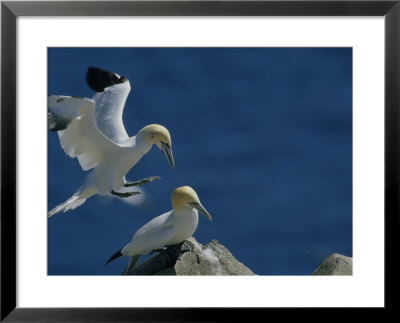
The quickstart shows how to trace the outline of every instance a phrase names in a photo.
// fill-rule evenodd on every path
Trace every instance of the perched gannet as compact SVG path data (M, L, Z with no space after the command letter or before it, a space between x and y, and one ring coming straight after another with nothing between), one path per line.
M198 211L205 215L211 222L212 217L202 205L195 191L190 186L182 186L174 190L171 196L172 210L153 219L137 231L132 238L131 242L110 257L106 264L122 256L129 256L129 263L123 274L128 273L137 263L141 255L149 254L164 247L175 245L182 242L186 239L193 235L198 225Z
M52 95L48 97L48 126L50 130L57 131L61 145L67 155L73 158L77 157L83 171L93 169L86 177L81 187L66 201L48 212L49 217L57 213L74 209L82 204L90 197L96 194L103 195L111 194L121 197L127 197L141 192L118 192L122 187L137 186L150 182L160 177L150 177L139 181L128 183L125 178L126 173L151 149L154 143L163 152L172 168L175 166L171 147L171 139L169 131L161 125L153 124L143 127L134 137L129 137L123 125L122 116L124 105L130 90L130 84L127 78L105 70L91 67L87 71L86 79L89 86L97 92L92 99L68 96Z

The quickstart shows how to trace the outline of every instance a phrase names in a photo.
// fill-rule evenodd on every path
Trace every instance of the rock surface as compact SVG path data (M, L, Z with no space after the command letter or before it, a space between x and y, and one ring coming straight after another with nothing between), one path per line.
M198 242L192 236L179 245L168 247L167 249L158 252L135 268L126 274L129 275L224 275L256 275L253 271L237 260L227 248L214 239L204 246ZM311 275L352 275L352 258L335 253L324 260L321 264Z
M138 266L134 270L129 272L128 275L255 275L252 271L234 257L224 246L214 239L204 246L198 242L191 236L181 245L172 248L168 248L168 251L158 253Z
M320 266L311 274L313 275L352 275L352 258L340 254L334 253L324 260Z

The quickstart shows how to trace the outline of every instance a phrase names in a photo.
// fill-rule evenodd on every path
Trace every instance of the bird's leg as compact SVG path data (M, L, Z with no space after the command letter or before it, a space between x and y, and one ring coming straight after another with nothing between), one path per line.
M162 254L167 258L169 267L170 267L174 266L179 259L181 254L181 249L183 242L182 242L175 245L165 247L165 248L155 250L153 250Z
M111 190L111 194L112 194L119 197L124 198L129 197L133 195L141 194L141 192L117 192L113 190Z
M181 243L180 254L177 260L180 260L181 255L187 252L191 252L193 251L195 246L194 245L193 243L187 240L185 240Z
M184 240L184 241L175 245L167 247L168 250L167 251L171 253L175 256L177 261L180 260L182 255L187 252L192 252L194 248L194 246L190 241Z
M168 262L168 268L171 267L173 267L176 263L180 254L179 250L176 250L176 244L175 246L171 246L164 248L155 250L153 251L158 252L161 254L165 256Z
M163 255L167 258L168 262L168 267L171 267L172 262L170 258L166 249L164 248L159 248L161 249L157 249L153 250L153 252L157 252Z
M138 181L127 183L124 184L124 187L137 186L142 186L144 184L151 182L155 180L158 180L162 178L158 176L152 176Z

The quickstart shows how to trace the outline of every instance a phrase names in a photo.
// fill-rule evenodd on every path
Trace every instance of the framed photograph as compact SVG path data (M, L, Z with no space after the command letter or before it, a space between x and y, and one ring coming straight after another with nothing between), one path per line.
M1 320L12 322L31 320L59 322L204 320L210 315L223 320L238 309L371 307L391 309L394 305L391 295L396 285L393 254L398 251L399 92L399 25L400 5L398 1L265 1L73 1L3 1L1 7L1 139L2 172L1 221ZM173 227L180 211L187 216L188 209L196 224L186 224L171 235L161 230L156 239L173 241L186 229L203 247L205 260L197 255L196 269L211 263L209 269L156 275L121 275L125 266L147 251L133 252L137 236L147 231L138 229L159 215ZM318 276L317 267L333 253L352 261L351 272ZM108 102L107 93L113 93L112 118L101 114L97 107ZM128 167L124 158L127 146L138 149ZM156 242L151 235L152 251L174 243ZM96 140L96 147L107 147L107 157L100 157L91 140ZM95 118L96 133L82 133ZM77 110L67 116L60 110L64 104ZM127 170L115 176L116 164ZM234 261L242 271L229 269ZM123 95L120 107L114 104ZM96 115L89 111L96 104ZM110 144L120 147L118 153Z

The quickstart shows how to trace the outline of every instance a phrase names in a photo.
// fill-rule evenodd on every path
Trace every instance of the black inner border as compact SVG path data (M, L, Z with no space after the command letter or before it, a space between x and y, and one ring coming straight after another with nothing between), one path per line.
M14 322L147 322L238 321L243 314L247 317L246 321L259 320L268 308L257 309L251 308L115 308L16 308L16 118L16 17L21 16L384 16L385 20L385 305L384 310L396 310L399 282L396 258L399 253L399 234L400 230L399 207L399 173L400 151L399 147L400 69L400 0L373 0L337 1L333 0L295 1L262 0L256 1L195 1L80 1L76 2L66 1L61 2L51 1L1 1L1 8L1 295L1 321ZM373 292L366 285L365 292ZM377 309L381 319L382 310ZM370 261L375 261L372 253ZM191 297L189 293L181 297ZM367 312L371 319L371 311ZM325 309L331 311L336 309Z

